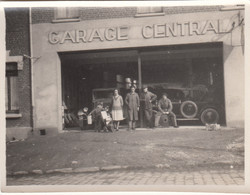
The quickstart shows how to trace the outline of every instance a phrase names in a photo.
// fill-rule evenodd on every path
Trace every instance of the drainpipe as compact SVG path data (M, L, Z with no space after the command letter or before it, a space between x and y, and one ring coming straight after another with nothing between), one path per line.
M30 42L29 40L30 44L30 57L31 55L30 62L31 79L31 97L32 113L32 128L34 132L35 126L36 128L35 114L34 97L34 90L33 79L34 81L33 76L34 78L33 73L33 62L32 57L33 57L32 38L32 22L31 7L29 7L29 30Z

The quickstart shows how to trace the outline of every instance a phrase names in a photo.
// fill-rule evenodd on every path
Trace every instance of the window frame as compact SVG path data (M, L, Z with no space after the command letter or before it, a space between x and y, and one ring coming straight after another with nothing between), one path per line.
M18 108L14 109L13 106L13 99L14 95L16 100L18 96L18 90L17 92L18 87L13 88L15 89L14 92L12 88L14 84L15 87L16 86L18 85L17 80L18 76L17 63L15 62L9 62L7 63L6 64L6 72L5 76L6 80L6 88L7 86L6 94L4 94L8 97L4 99L7 99L7 110L5 106L5 109L6 113L19 113L19 103L16 104L18 105L14 105ZM12 66L12 65L16 66L14 70L7 70L8 68L8 66ZM13 94L14 93L16 94Z
M157 6L157 8L161 8L161 11L157 12L152 10L154 9L152 8L156 8L156 6L145 6L143 7L137 7L137 15L136 13L135 17L143 17L158 16L164 16L165 14L164 10L162 6ZM139 9L142 9L143 8L147 8L150 9L146 12L144 13Z
M56 23L73 22L79 22L80 20L80 11L78 7L57 7L55 8L54 9L54 20L53 18L52 23ZM76 11L78 12L77 14L75 13ZM60 16L61 15L63 16Z
M16 77L17 77L16 79L18 79L19 70L23 70L23 56L10 56L9 53L10 55L10 50L9 50L7 51L6 52L6 66L5 64L6 69L5 74L7 74L7 64L14 63L16 64L16 70L14 71L17 71ZM18 106L18 110L5 110L6 116L6 118L18 118L22 117L22 114L20 112L20 103ZM17 90L17 95L16 95L18 98L18 92ZM7 81L8 79L5 79L6 82ZM4 77L6 78L6 76ZM16 82L18 82L17 80ZM6 87L6 84L5 85ZM5 97L6 99L6 96ZM9 108L9 105L8 106Z

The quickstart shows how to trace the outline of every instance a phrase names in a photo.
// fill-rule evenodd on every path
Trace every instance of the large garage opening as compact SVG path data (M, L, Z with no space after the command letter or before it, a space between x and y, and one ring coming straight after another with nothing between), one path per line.
M202 44L197 44L179 45L160 48L145 48L140 52L142 67L142 83L146 83L149 87L149 90L155 93L160 98L163 92L167 92L169 98L173 104L173 112L175 113L180 124L185 124L192 125L196 124L217 123L225 125L224 92L223 47L223 43L206 43Z
M60 55L62 66L62 96L65 112L64 114L66 121L64 121L66 126L71 127L77 126L73 119L78 116L77 115L78 110L87 107L90 111L95 108L98 102L103 102L105 106L110 106L111 99L115 88L119 89L120 95L125 96L129 91L130 85L125 82L126 78L133 82L138 82L138 65L137 67L138 53L136 50L129 50L115 51L111 50L109 51L88 52L72 53L64 53ZM66 116L71 113L69 118Z
M77 127L77 122L70 122L69 120L74 121L74 116L77 120L77 114L80 109L86 107L92 110L96 105L97 101L101 101L108 105L111 100L115 87L119 89L120 93L124 98L129 91L129 87L134 84L137 88L137 93L141 92L140 88L142 84L147 84L149 90L157 95L159 100L163 92L167 93L173 104L173 110L177 117L178 123L188 125L211 123L216 122L225 126L224 91L223 58L223 43L205 43L203 44L193 44L153 47L136 48L136 49L75 52L68 52L60 53L62 76L62 98L64 109L64 116L71 113L70 117L63 121L66 128ZM144 127L142 112L138 126ZM157 101L153 102L155 111L157 113Z

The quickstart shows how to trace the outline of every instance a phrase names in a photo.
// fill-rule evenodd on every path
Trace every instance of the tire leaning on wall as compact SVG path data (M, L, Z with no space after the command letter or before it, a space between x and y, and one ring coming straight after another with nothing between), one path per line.
M207 108L203 110L200 116L200 118L201 122L205 125L206 124L217 124L219 120L219 114L217 110L213 108Z
M189 100L187 101L182 102L181 106L180 107L180 111L183 117L188 118L195 118L197 115L198 111L198 107L195 102Z

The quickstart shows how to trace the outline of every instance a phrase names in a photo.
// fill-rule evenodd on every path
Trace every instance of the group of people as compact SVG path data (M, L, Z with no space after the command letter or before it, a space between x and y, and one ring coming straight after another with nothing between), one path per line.
M164 114L168 115L171 121L173 126L176 128L178 127L176 119L176 115L172 112L173 106L171 100L167 98L167 94L163 93L161 98L158 103L158 111L155 116L154 118L153 115L153 107L152 102L156 100L158 96L148 90L148 86L147 85L143 85L142 90L143 88L143 91L140 96L135 92L135 88L133 85L131 88L131 92L126 95L125 102L127 104L128 110L128 130L135 130L136 121L138 120L138 112L141 108L144 113L146 121L147 126L150 128L158 127L161 115ZM152 119L155 118L155 120Z
M161 98L158 103L158 111L153 118L153 107L152 102L157 99L157 95L147 90L149 86L143 85L143 91L140 96L136 92L134 86L131 86L130 91L126 96L124 101L122 97L119 93L118 89L114 89L114 94L112 98L111 105L111 114L112 116L114 129L117 131L119 130L120 121L124 119L123 114L123 110L124 102L126 104L128 113L128 131L135 130L136 126L136 122L139 118L139 111L141 108L144 113L146 121L147 127L152 128L158 127L161 115L164 114L168 115L168 116L171 121L173 126L177 128L178 127L176 119L176 115L172 111L173 108L171 100L167 98L167 94L163 93ZM100 128L99 123L101 115L95 116L95 128ZM94 112L98 112L102 109L102 105L99 104Z

